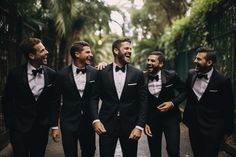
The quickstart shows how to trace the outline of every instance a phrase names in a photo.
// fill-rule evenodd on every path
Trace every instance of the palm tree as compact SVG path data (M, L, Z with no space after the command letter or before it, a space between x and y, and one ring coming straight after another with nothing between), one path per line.
M68 64L68 57L67 53L70 46L73 41L82 39L85 35L83 34L88 33L95 32L96 27L98 24L108 26L110 11L108 7L104 6L104 4L98 0L91 1L85 0L81 1L77 0L70 0L66 1L62 0L53 1L55 0L50 0L50 6L51 16L53 20L54 18L57 36L57 40L59 47L59 56L58 69L62 68L66 64ZM99 23L102 19L103 23Z

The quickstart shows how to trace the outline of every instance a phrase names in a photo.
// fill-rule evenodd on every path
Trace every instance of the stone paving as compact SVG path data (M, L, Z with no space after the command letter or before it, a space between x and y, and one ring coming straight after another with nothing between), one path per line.
M181 157L193 157L190 144L189 145L188 130L181 122L181 142L180 151ZM64 157L63 150L61 142L59 143L54 143L50 136L49 141L49 143L46 152L46 156L44 157ZM141 139L139 140L138 151L138 157L148 157L150 156L148 147L147 142L146 136L143 134ZM118 142L116 150L115 157L122 157L121 149ZM163 138L162 157L168 157L168 156L165 149L165 141ZM220 157L233 157L222 151L219 156ZM98 150L98 144L97 146L96 157L99 157ZM98 140L98 137L97 138Z

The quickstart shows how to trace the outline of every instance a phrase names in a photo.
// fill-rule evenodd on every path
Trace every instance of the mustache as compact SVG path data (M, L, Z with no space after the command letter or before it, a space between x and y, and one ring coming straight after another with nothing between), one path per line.
M153 65L151 64L147 64L146 67L152 67L153 69Z

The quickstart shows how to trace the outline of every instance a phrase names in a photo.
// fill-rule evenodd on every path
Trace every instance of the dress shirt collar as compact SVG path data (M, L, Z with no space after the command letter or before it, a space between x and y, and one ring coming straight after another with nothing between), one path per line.
M32 70L38 70L34 67L28 62L27 65L27 74L33 75ZM42 65L37 69L42 68L43 68ZM42 72L43 74L43 71Z
M158 79L159 77L158 81L162 80L161 79L161 70L158 70L160 71L155 74L157 75L154 75L154 77L158 75ZM148 80L151 81L157 81L155 80ZM151 75L150 73L149 75Z
M114 61L113 64L113 72L115 72L116 65L117 66L118 66ZM123 65L125 66L125 74L127 70L127 65Z
M211 77L213 72L213 67L209 72L205 73L201 73L204 74L208 75L207 76L207 78L209 81Z
M73 64L72 65L72 69L74 77L76 75L77 75L76 71L78 70L76 69L84 69L86 67L80 68L79 68ZM84 72L84 74L85 74L85 73Z

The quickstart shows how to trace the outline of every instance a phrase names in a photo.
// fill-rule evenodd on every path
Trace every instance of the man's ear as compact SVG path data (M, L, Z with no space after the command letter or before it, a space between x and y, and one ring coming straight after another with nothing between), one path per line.
M208 66L210 66L214 63L213 62L212 60L208 60L207 63Z
M29 53L28 55L29 59L33 60L35 57L36 56L32 53Z
M161 69L164 65L164 63L162 62L161 63L160 61L159 66Z
M116 54L118 54L118 49L116 47L114 50L115 55Z
M76 51L75 53L75 57L78 58L79 58L80 54L80 52Z

